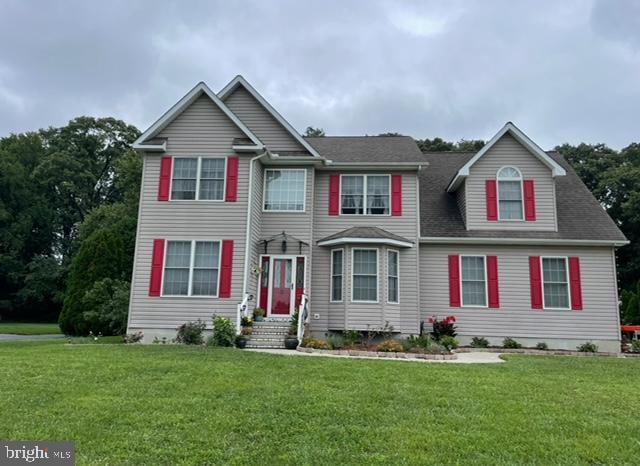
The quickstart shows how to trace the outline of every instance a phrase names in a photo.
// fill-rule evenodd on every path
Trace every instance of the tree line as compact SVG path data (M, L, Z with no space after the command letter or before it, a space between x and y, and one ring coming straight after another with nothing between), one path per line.
M114 118L78 117L62 127L10 135L0 139L0 319L20 321L58 321L66 334L79 335L88 333L121 334L125 332L134 250L142 164L139 156L131 148L131 143L141 134L137 128ZM632 243L618 251L623 322L640 322L640 144L634 143L618 151L601 144L559 145L555 149L564 155ZM440 138L415 140L422 151L478 151L485 142L480 140L447 141ZM323 129L308 127L306 135L324 137ZM399 133L386 133L382 136L395 136Z

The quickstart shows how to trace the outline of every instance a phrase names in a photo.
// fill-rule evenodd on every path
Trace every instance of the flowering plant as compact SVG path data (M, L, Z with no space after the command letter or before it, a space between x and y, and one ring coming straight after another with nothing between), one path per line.
M432 316L427 320L432 326L431 334L434 340L439 341L445 336L456 337L456 331L455 327L456 317L452 315L443 318L439 318L436 316Z

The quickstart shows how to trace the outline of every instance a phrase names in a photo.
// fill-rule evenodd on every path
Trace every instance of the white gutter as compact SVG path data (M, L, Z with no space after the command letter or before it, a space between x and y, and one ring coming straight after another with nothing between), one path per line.
M507 245L552 245L587 246L605 246L620 247L629 244L629 240L589 240L567 239L531 238L489 238L449 237L420 237L420 243L431 244L484 244Z
M249 179L248 200L246 222L245 251L243 283L243 295L248 293L247 287L250 252L249 250L250 244L250 236L251 230L250 225L252 217L251 215L252 211L253 180L253 169L255 161L268 154L268 150L265 149L263 153L250 159L249 166Z
M412 247L414 243L410 242L386 238L372 238L350 237L343 237L335 239L320 241L316 244L319 246L329 246L347 244L382 244L401 247Z

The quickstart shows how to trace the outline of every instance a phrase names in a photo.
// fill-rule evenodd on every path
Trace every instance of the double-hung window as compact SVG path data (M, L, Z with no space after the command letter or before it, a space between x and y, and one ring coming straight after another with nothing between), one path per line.
M265 182L264 211L270 211L295 212L305 210L306 169L267 169L265 172Z
M567 259L564 257L543 257L542 259L544 308L549 309L570 309L569 285L568 280Z
M171 200L214 200L219 201L224 200L225 179L226 171L226 158L198 157L187 158L185 157L175 157L173 163L173 171L171 187Z
M460 256L461 266L461 270L462 306L479 307L487 307L487 284L485 256Z
M220 259L220 241L167 241L167 245L163 279L163 294L179 296L217 296L218 292Z
M353 249L352 264L352 301L357 302L378 302L378 249Z
M523 181L522 176L519 170L513 167L504 167L499 170L497 176L498 184L499 216L500 220L523 220L524 216L523 205Z
M388 250L387 272L388 278L388 295L387 299L389 303L399 303L399 252L395 250Z
M342 175L341 180L341 213L344 215L389 215L390 211L390 175Z
M333 302L341 302L343 299L343 285L344 263L344 249L331 250L331 281L330 300Z

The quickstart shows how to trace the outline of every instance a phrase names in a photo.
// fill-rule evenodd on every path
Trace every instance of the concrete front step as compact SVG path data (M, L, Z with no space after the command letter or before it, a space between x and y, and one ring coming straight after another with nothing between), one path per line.
M260 335L264 334L273 335L282 335L286 336L288 332L288 329L253 329L251 334L254 335Z
M260 335L253 335L249 336L248 341L267 341L284 342L285 338L284 336L261 335Z
M288 328L290 325L290 321L285 321L287 322L255 322L253 323L253 327L266 328Z
M278 344L274 343L270 343L258 342L247 341L247 343L246 348L265 349L285 349L285 347L284 343Z

